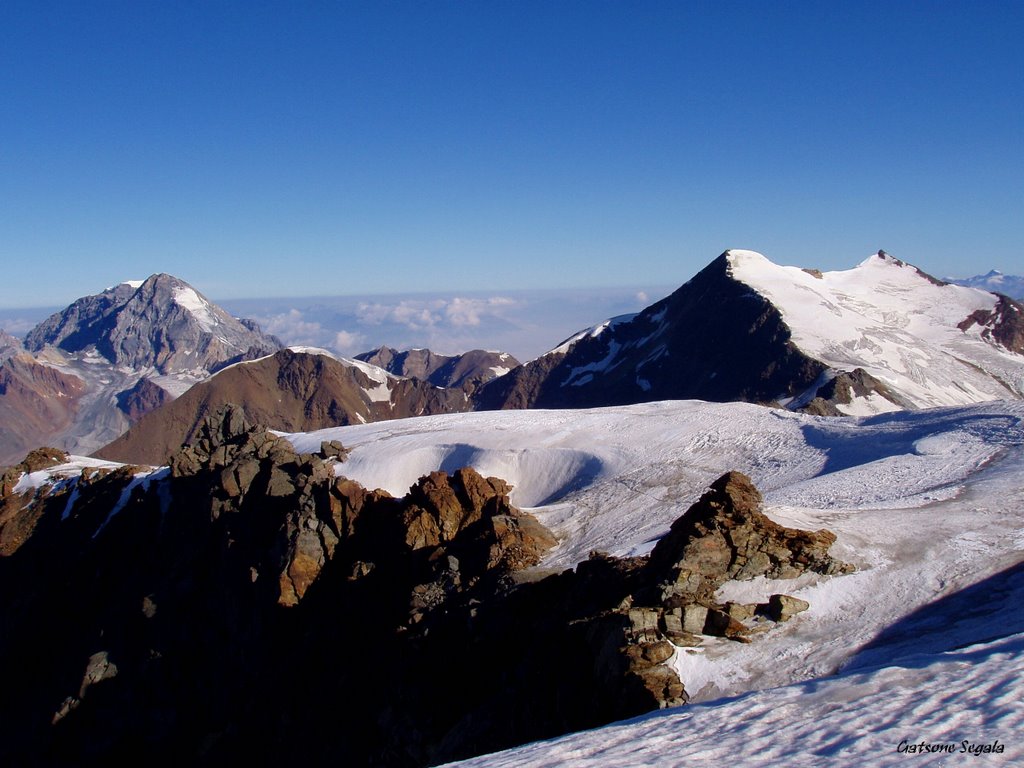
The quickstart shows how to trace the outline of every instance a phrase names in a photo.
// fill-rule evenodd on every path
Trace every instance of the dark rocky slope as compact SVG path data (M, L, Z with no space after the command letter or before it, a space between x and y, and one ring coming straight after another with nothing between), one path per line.
M728 258L723 254L671 295L637 314L610 321L604 331L584 335L484 386L475 397L479 409L573 407L593 407L672 399L699 399L720 402L736 400L768 404L783 396L795 397L811 387L826 367L805 355L791 343L789 331L777 309L763 297L730 276Z
M349 424L468 410L469 404L463 391L441 389L420 380L389 377L382 371L369 369L380 376L373 378L367 374L367 366L355 366L325 355L285 349L265 358L229 368L194 386L179 398L144 416L127 432L95 453L99 458L156 465L165 463L168 457L194 436L205 418L229 403L242 403L248 419L282 431L308 431Z
M163 472L139 478L137 467L90 471L20 495L13 491L23 473L59 464L67 458L58 450L39 450L0 477L0 663L6 671L0 713L7 735L0 745L3 764L104 765L121 760L159 765L286 764L425 765L547 737L686 701L685 684L665 662L682 646L699 644L706 633L748 641L807 605L779 594L763 606L715 603L714 587L729 578L788 577L810 570L833 575L850 570L826 553L834 536L778 527L759 512L760 496L744 475L727 473L677 522L649 558L615 558L596 553L576 569L548 577L530 569L556 541L536 520L509 505L507 483L469 470L430 473L400 499L365 489L331 471L346 450L326 442L318 454L296 454L288 442L248 423L238 408L227 408L205 421L191 445L177 453Z

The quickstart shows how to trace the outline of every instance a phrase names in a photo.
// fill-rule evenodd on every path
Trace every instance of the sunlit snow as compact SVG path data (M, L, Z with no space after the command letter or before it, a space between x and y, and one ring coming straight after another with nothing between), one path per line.
M873 255L851 270L812 274L798 267L780 266L754 251L730 250L728 254L731 276L754 289L777 307L792 333L794 343L809 355L841 371L861 367L919 407L964 404L1006 397L1024 392L1024 370L1020 358L982 339L977 325L964 331L957 326L976 310L992 311L996 304L996 296L980 289L931 282L915 268L886 255ZM894 409L892 404L879 397L840 408L852 416Z
M908 757L896 751L901 741L990 743L996 737L1020 758L1024 743L1014 738L1024 721L1024 615L1012 607L1024 604L1024 403L1003 401L858 418L820 418L738 403L720 404L684 401L587 410L469 413L354 426L289 437L300 451L317 450L322 439L338 439L353 451L335 471L399 495L427 471L470 465L513 484L512 499L555 531L561 543L540 567L558 570L576 564L595 549L622 555L645 553L713 479L729 468L747 472L765 495L766 513L782 524L836 532L835 555L858 566L856 573L836 578L807 574L794 581L758 580L726 584L718 598L754 602L780 591L809 601L810 610L745 644L710 637L696 650L680 649L672 660L696 706L475 761L471 765L681 765L702 758L728 758L731 764L827 760L829 765L893 764Z

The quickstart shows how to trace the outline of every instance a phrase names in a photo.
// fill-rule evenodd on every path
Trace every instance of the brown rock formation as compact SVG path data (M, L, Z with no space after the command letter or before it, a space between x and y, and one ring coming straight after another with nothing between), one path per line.
M206 417L230 403L243 404L247 419L286 432L307 431L349 424L469 409L464 393L458 390L443 390L416 379L390 379L386 385L370 379L362 369L324 355L283 350L267 358L232 367L193 387L172 402L144 416L127 432L94 454L111 460L162 464L184 444L192 440ZM376 393L382 388L388 393L383 397Z
M746 476L738 472L729 472L714 482L707 493L673 524L668 534L658 542L650 557L649 567L652 580L662 585L664 596L682 596L694 602L709 603L716 589L729 579L745 580L760 576L776 579L793 578L808 570L827 575L849 573L854 567L833 559L828 552L836 536L827 530L812 532L787 528L776 523L761 512L761 495Z
M141 417L173 399L171 394L147 378L140 378L133 386L117 394L116 399L118 406L125 414L132 423L138 421Z
M72 424L81 400L87 389L85 382L78 378L37 362L26 354L16 354L0 365L0 465L15 462L33 447L50 443Z
M252 762L382 765L434 764L684 703L688 694L669 662L678 646L697 645L705 633L746 640L755 607L716 605L710 586L730 577L845 571L824 552L831 534L794 531L772 523L757 510L759 495L741 475L727 474L679 520L651 558L617 558L597 553L573 570L539 579L522 573L557 542L539 522L508 504L509 484L468 469L425 475L401 500L363 487L332 472L346 448L326 441L317 454L297 454L290 443L249 422L240 407L220 408L201 423L192 442L172 456L168 469L142 476L138 467L83 472L21 495L7 494L0 523L0 593L0 662L6 670L0 717L14 736L0 744L1 762L100 763L131 757L164 764ZM782 621L802 608L798 600L777 596L756 610ZM31 456L17 473L62 462L61 453L45 450ZM295 739L296 723L307 733L332 735L330 739Z

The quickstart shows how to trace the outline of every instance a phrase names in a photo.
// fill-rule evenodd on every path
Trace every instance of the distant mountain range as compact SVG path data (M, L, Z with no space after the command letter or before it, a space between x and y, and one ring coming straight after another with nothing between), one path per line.
M231 318L189 286L165 274L86 297L40 324L24 342L0 335L0 425L7 452L41 436L80 447L117 435L89 458L42 446L0 472L0 661L6 673L0 715L10 735L0 740L0 764L107 764L142 759L155 764L293 763L363 765L431 765L695 701L751 692L921 654L962 649L1023 627L1006 608L1020 592L1018 495L1024 436L1024 306L1006 295L938 280L882 251L840 273L779 266L750 250L724 252L674 293L639 312L593 324L527 364L482 349L455 356L382 347L350 360L313 347L283 348L251 323ZM1007 701L1019 701L1018 660L998 681ZM907 669L896 666L877 688L886 698ZM979 686L953 678L941 701ZM890 746L907 735L903 722L887 719Z
M490 409L594 407L674 399L751 402L826 415L856 415L1021 397L1024 389L1024 307L1008 296L940 281L881 251L851 270L829 272L778 266L755 252L735 250L724 253L668 297L635 314L612 318L578 333L525 365L503 353L478 350L448 356L422 349L401 351L384 346L351 360L306 347L280 353L281 344L250 322L234 319L187 284L166 274L138 283L126 283L82 299L38 325L21 345L10 336L0 337L0 352L7 360L0 369L1 461L12 462L40 443L87 454L109 444L100 454L124 461L159 463L191 436L206 415L226 403L242 403L251 418L279 430L296 431L416 415ZM171 402L191 387L188 397Z
M727 251L670 296L635 314L611 319L579 333L543 355L482 388L477 394L478 408L591 407L669 399L742 400L825 414L862 414L1021 397L1024 387L1024 308L1014 300L977 289L943 283L881 251L851 270L826 273L776 265L754 251Z
M428 349L418 349L399 351L389 347L383 346L375 350L356 355L355 359L377 366L395 375L420 379L439 387L460 388L469 392L519 366L520 362L507 353L477 350L454 356L436 354Z
M1024 300L1024 277L1004 274L997 270L992 270L985 274L961 279L950 278L946 280L960 285L977 288L1006 295L1019 300Z
M115 441L103 454L159 464L191 436L209 411L230 402L243 402L252 418L281 429L310 428L469 409L468 393L520 363L506 353L478 350L447 357L424 349L401 352L385 347L361 355L372 363L339 358L324 350L305 348L283 351L280 340L263 333L255 322L231 316L184 281L163 273L142 281L127 282L79 300L40 323L21 341L5 333L0 336L0 465L18 461L32 448L46 444L84 455ZM195 388L219 370L224 372L202 388ZM121 436L139 420L145 421L129 435Z

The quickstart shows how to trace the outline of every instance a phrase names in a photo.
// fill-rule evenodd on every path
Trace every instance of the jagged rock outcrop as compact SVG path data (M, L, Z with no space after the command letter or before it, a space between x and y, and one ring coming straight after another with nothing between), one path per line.
M481 385L498 377L519 366L520 362L509 354L476 349L457 355L443 355L435 353L428 349L416 349L401 351L382 345L378 349L356 355L355 359L370 363L398 376L416 378L427 381L439 387L459 388L471 393Z
M375 688L382 675L390 682L387 691L403 688L407 664L392 657L412 653L452 602L463 608L497 586L509 572L535 563L555 542L548 531L508 503L508 485L466 469L424 477L404 500L363 488L333 473L348 451L336 441L324 441L318 454L297 454L288 441L248 422L240 406L227 406L203 421L193 441L175 454L161 473L129 466L112 471L86 469L59 482L12 493L22 474L67 459L63 452L39 451L4 476L4 512L0 522L0 543L17 538L0 559L0 584L20 590L0 589L0 608L11 630L0 641L0 657L6 665L32 649L48 649L10 678L0 717L25 725L14 757L60 761L71 754L87 762L138 747L155 760L218 762L226 749L256 756L263 747L289 755L288 718L299 713L318 720L331 696L302 698L329 683L377 702L370 711L380 713L387 702ZM340 745L314 747L366 763L385 740L378 724L357 718ZM308 658L342 676L313 683L279 658ZM280 705L294 696L297 684L309 685L282 721ZM174 710L145 705L154 695ZM94 739L91 730L102 721L104 738ZM410 535L410 529L434 532L426 538ZM362 662L338 667L338 660L359 658ZM420 753L407 744L405 762Z
M706 604L713 601L714 592L728 579L747 580L762 576L773 579L792 579L809 570L828 576L852 571L852 566L836 560L828 553L836 536L827 530L812 532L788 528L772 521L761 510L762 497L748 477L738 472L729 472L716 480L698 502L673 524L668 534L658 542L651 554L648 566L652 580L661 585L664 598L674 597Z
M296 453L290 442L249 421L242 407L228 404L204 418L193 438L159 472L138 467L92 468L14 494L19 477L67 461L60 451L40 450L3 477L4 504L0 527L0 614L6 620L0 650L5 679L0 715L13 737L0 744L0 761L10 764L100 763L131 757L161 764L223 764L227 761L423 766L597 725L687 701L685 685L670 663L678 647L700 644L708 633L743 639L800 610L800 601L775 595L763 607L715 604L711 584L759 573L781 577L811 569L834 574L848 570L827 556L830 534L801 532L775 525L758 511L759 495L742 475L728 474L680 519L650 557L617 558L597 553L574 570L552 575L530 570L557 541L536 519L509 504L509 484L467 468L424 475L402 499L364 488L342 476L346 446L325 440L316 454ZM696 590L679 591L683 570L699 576ZM332 737L295 739L298 722L305 732Z

